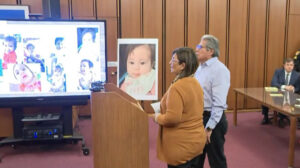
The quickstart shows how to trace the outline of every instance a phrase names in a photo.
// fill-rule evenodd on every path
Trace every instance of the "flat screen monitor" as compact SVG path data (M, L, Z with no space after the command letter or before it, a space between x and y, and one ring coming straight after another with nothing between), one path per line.
M44 21L19 20L0 20L0 102L6 102L11 99L17 102L22 102L22 100L33 101L29 98L34 98L34 100L47 101L47 97L52 99L56 97L61 98L70 97L87 98L90 94L90 86L92 82L97 81L106 82L107 78L106 39L106 23L104 20L90 21Z
M29 19L29 6L25 5L0 5L0 19Z

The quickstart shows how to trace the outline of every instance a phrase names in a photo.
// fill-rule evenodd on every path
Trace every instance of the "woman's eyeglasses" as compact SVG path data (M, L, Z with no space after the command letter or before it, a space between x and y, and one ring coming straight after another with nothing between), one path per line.
M172 57L170 61L173 63L179 63L179 60L173 57Z
M174 62L179 62L179 60L173 59L172 57L171 62L176 63Z

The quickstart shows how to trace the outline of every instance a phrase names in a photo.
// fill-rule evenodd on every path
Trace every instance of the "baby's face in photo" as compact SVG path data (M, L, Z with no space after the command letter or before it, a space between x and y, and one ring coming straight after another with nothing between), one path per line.
M34 77L32 73L27 67L22 64L17 64L16 66L15 64L14 73L16 78L19 82L24 83L30 83L32 81L33 77Z
M28 48L27 49L30 54L33 54L34 50L34 47L32 46L28 46Z
M89 65L88 62L84 61L85 62L81 62L80 67L80 72L85 74L86 73L90 71Z
M59 41L55 44L56 46L56 48L57 50L61 50L63 47L63 41Z
M149 47L145 45L142 45L137 47L128 55L127 62L127 71L130 77L134 78L138 78L141 74L142 75L146 74L150 72L152 68L151 57L151 52Z
M5 47L4 51L6 54L11 52L14 51L14 43L11 41L4 41L4 49Z
M54 76L58 77L62 75L62 69L60 68L56 68L54 72Z
M82 38L82 43L83 45L87 45L93 43L93 39L92 34L88 32L89 33L85 33Z

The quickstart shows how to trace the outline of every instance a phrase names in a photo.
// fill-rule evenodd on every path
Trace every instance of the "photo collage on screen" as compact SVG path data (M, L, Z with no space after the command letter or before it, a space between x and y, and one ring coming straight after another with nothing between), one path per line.
M90 86L93 81L100 81L103 76L103 66L101 68L99 27L95 26L53 25L48 25L30 24L22 26L23 29L19 29L18 26L8 24L5 28L1 24L0 31L0 93L23 92L77 92L89 90Z

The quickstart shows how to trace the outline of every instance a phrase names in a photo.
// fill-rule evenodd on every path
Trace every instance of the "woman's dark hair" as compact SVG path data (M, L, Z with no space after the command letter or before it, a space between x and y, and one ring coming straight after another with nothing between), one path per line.
M127 52L126 59L125 61L127 62L128 57L131 52L133 52L134 49L140 46L145 46L149 48L151 55L150 54L151 60L151 65L152 69L155 69L155 45L153 44L129 44L126 49L126 54ZM127 66L126 62L125 65Z
M178 48L173 51L172 54L172 55L176 54L179 62L177 63L180 64L185 63L185 66L183 70L179 74L177 79L179 79L193 75L196 71L198 67L198 64L197 57L193 49L185 47L181 47L183 48Z

